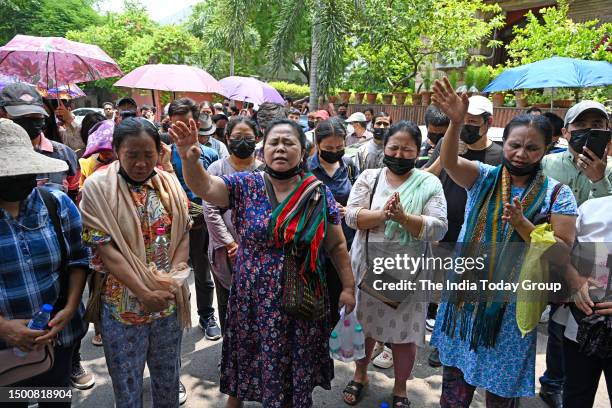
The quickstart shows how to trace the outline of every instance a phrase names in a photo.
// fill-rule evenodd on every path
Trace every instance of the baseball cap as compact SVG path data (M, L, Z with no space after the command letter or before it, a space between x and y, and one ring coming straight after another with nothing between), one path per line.
M367 120L364 113L360 112L356 112L352 114L346 119L347 124L348 123L359 122L367 122Z
M32 114L41 114L45 116L49 116L44 107L42 98L35 87L31 85L23 83L14 83L6 86L0 92L0 104L7 112L11 117L17 117Z
M609 116L604 105L598 102L590 100L584 100L575 105L569 109L566 113L564 121L564 126L566 127L570 124L574 122L580 115L586 111L591 110L595 110L602 113L607 120L609 120Z
M329 113L325 110L319 110L315 112L314 111L314 115L315 119L320 119L325 120L329 119Z
M198 134L201 136L210 136L216 133L216 127L212 119L209 115L205 114L200 117L199 123L200 121L200 125Z
M218 109L222 110L224 106L223 105L222 103L216 103L212 106L216 109Z
M126 104L130 104L136 106L138 106L134 99L130 97L121 97L117 102L115 106L119 107L121 105Z
M474 115L482 115L483 113L487 113L491 115L493 114L493 105L491 101L487 98L483 96L479 95L475 95L469 98L468 113Z

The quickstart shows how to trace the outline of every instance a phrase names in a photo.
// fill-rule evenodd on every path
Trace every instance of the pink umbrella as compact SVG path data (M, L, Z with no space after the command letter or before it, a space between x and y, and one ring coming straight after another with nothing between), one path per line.
M42 82L47 88L54 88L59 86L123 75L115 61L97 46L67 40L63 38L53 37L39 37L20 35L16 35L12 40L0 49L0 73L17 77L25 82L37 84Z
M231 76L220 80L221 85L225 88L225 96L229 99L254 103L259 105L265 102L270 102L284 104L284 99L274 88L269 85L254 78L250 77Z
M144 89L164 91L179 92L214 93L224 95L224 89L218 81L205 71L197 67L184 65L162 64L140 66L126 75L114 84L114 86L121 87Z

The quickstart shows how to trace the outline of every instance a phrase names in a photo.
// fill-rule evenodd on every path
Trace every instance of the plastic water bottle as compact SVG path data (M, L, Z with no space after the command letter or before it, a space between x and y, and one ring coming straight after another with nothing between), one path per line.
M353 336L354 338L354 331L351 326L351 322L350 319L344 319L342 328L341 341L341 353L344 358L352 358L354 351Z
M329 345L330 353L333 354L338 355L338 354L340 350L340 341L338 338L338 334L335 330L330 334Z
M353 341L354 352L355 352L357 358L361 358L365 357L365 338L361 324L356 324L354 329L355 335Z
M34 314L31 319L27 326L29 328L33 330L42 330L46 329L47 325L50 320L50 316L53 310L53 306L48 304L44 304L41 309L41 310ZM28 353L23 351L16 347L14 347L13 350L15 355L19 357L25 357Z
M169 249L170 243L166 236L166 229L163 227L158 227L156 231L157 236L154 242L153 249L153 261L156 266L158 271L163 272L170 272L169 253Z

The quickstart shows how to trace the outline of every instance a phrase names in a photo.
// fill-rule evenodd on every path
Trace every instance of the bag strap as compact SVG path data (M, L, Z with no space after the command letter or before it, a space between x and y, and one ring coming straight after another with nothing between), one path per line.
M557 183L553 188L552 192L551 193L551 197L548 209L546 213L546 220L550 225L550 220L551 216L552 208L558 196L563 185L562 183Z
M370 193L369 208L367 209L371 210L374 195L375 195L376 190L382 171L382 169L380 169L375 179L375 180L371 194ZM369 265L369 254L368 250L369 236L370 229L366 230L365 248L366 260L366 266Z
M43 187L36 188L39 192L47 209L56 234L60 249L61 256L60 267L60 293L54 305L54 314L63 309L67 302L69 277L68 279L67 266L68 254L63 232L58 212L57 200L55 199L50 191Z

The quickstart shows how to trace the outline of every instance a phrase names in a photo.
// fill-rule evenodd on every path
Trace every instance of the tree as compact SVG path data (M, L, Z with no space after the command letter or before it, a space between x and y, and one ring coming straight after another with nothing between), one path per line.
M22 34L38 36L57 36L62 37L70 30L80 30L98 23L100 17L92 7L93 2L89 0L19 0L9 1L1 0L0 5L0 44L4 44L18 34Z
M392 88L404 87L414 79L423 63L437 59L448 60L461 60L470 57L470 49L479 47L483 41L491 37L494 30L504 25L500 6L479 0L408 0L404 1L382 0L364 0L364 18L358 21L359 26L354 28L357 53L367 64L376 66L380 73L392 84ZM486 44L492 48L501 45L499 41L492 39Z
M569 7L567 0L559 0L558 7L551 7L540 10L541 20L537 15L530 11L526 14L527 24L523 27L517 26L512 30L516 36L506 47L510 58L506 64L510 67L522 65L552 57L557 56L591 60L604 60L612 62L612 53L607 51L612 45L612 40L610 36L612 29L612 23L599 24L599 20L594 20L578 23L571 20L568 16Z

